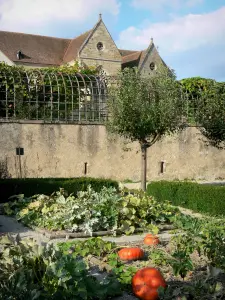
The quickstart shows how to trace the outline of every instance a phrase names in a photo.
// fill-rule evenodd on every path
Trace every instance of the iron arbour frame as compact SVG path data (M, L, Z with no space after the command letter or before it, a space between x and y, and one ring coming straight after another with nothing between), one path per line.
M57 70L35 69L20 69L10 68L6 70L0 68L0 121L32 120L53 123L65 122L68 123L92 123L103 124L108 118L107 107L108 86L116 84L118 78L114 77L108 77L104 75L95 75L67 72ZM180 93L183 110L183 121L189 126L196 126L196 115L198 104L198 99L180 89Z
M56 70L52 71L41 69L27 70L0 71L0 120L10 121L13 120L38 120L48 122L69 122L73 123L86 122L103 123L107 118L107 110L106 106L107 92L106 80L103 76L99 76L77 73L67 73Z

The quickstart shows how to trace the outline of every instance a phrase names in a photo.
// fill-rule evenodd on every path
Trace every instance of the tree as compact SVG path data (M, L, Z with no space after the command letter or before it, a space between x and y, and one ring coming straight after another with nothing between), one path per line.
M187 95L188 115L188 121L194 120L194 123L198 125L200 130L204 137L206 137L209 144L218 147L222 147L225 141L225 82L217 82L212 79L197 77L192 78L187 78L180 81L182 88L183 92Z
M179 81L180 84L182 89L183 95L185 99L186 109L185 108L187 123L190 125L196 125L196 112L199 105L199 98L201 97L203 92L210 89L210 87L214 81L211 79L199 77L193 77L189 78L186 78Z
M133 141L139 141L142 154L142 160L141 185L143 190L146 190L146 159L147 149L164 136L164 135L173 133L178 130L181 124L182 108L182 101L179 84L177 82L174 73L169 72L165 67L159 67L155 75L150 78L144 78L136 68L125 69L119 73L114 83L111 82L109 90L108 108L109 118L107 124L107 128L110 132L118 134Z
M196 115L196 122L199 124L201 133L206 137L209 144L218 148L225 148L225 83L221 83L219 82L213 81L208 89L202 92L200 97L198 101L198 105Z

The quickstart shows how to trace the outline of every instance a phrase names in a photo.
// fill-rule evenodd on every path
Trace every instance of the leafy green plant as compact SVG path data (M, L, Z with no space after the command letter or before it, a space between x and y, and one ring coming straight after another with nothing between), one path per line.
M168 264L169 255L168 254L165 250L158 248L153 247L150 252L148 256L148 257L151 262L152 263L157 266L164 266Z
M45 195L35 195L31 197L24 197L24 195L15 196L10 200L15 200L9 202L4 205L4 210L7 215L16 215L16 218L27 225L52 230L65 230L69 232L88 232L91 236L94 231L104 231L109 230L113 233L124 233L129 234L133 233L136 229L147 230L157 234L159 230L157 226L160 223L171 223L175 215L179 214L179 210L166 201L164 203L156 201L153 197L150 197L143 193L137 193L133 195L129 193L125 195L123 190L120 195L116 189L103 187L100 192L96 192L89 186L86 191L82 191L78 192L76 197L71 194L69 197L63 188L49 196Z
M174 275L176 276L180 275L182 279L184 279L189 271L192 271L194 268L192 261L189 254L184 250L176 250L172 255L172 259L169 260L170 266L172 267Z
M198 236L198 251L207 257L210 263L213 267L216 267L225 270L225 231L224 226L220 227L212 222L212 223L205 224Z
M135 192L134 194L128 193L125 190L126 195L119 200L117 204L117 208L119 212L119 216L118 227L121 231L127 234L133 233L137 227L144 230L148 229L153 231L156 234L158 230L154 225L156 225L159 223L170 223L173 216L179 214L179 210L175 207L171 205L168 201L161 203L157 201L152 197L147 196L144 192Z
M132 266L127 265L121 261L116 253L112 253L107 256L107 263L114 268L112 268L112 272L116 275L116 277L119 281L119 282L123 284L123 286L128 287L128 285L130 286L133 275L137 272L137 268Z
M16 218L29 226L35 226L52 230L65 230L74 232L78 231L87 232L91 235L93 231L104 230L116 230L117 226L117 218L118 213L115 207L118 200L119 196L114 188L107 188L103 187L99 193L94 191L89 185L87 191L79 191L76 198L72 195L66 196L66 193L63 189L49 196L43 195L36 195L29 198L25 198L22 196L17 197L17 201L11 202L4 205L5 213L9 214L16 213Z
M111 252L117 247L115 243L102 240L102 238L98 237L94 238L91 238L84 241L69 242L61 243L58 244L59 248L66 254L70 253L75 257L79 255L80 256L95 255L99 257L103 257L107 255L107 254Z
M50 299L54 300L61 299L76 299L80 300L97 299L107 299L111 296L118 295L121 291L119 283L113 279L107 278L100 282L94 277L90 275L86 264L81 258L77 259L70 255L65 255L55 246L46 244L38 245L32 239L22 240L17 236L15 239L10 236L0 237L0 299L14 299L23 300L25 296L29 299Z
M174 224L185 230L184 235L178 235L172 238L173 243L175 244L177 249L184 252L189 256L196 249L199 255L203 255L208 259L208 263L212 266L225 270L225 232L224 221L220 220L215 220L207 219L201 220L195 219L191 217L178 217Z
M215 280L209 279L202 279L200 280L196 280L190 284L177 285L177 284L172 282L168 285L167 289L160 289L159 291L160 299L163 300L200 300L204 299L208 300L217 299L223 299L225 295L225 290L222 283L214 279Z

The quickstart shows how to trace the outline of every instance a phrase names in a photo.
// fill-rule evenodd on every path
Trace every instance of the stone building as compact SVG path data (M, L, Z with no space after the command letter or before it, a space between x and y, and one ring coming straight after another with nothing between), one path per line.
M115 75L121 68L137 66L143 74L148 76L155 73L154 71L160 63L165 64L161 58L154 44L153 39L150 40L149 47L142 51L138 51L118 49L115 43L105 25L100 14L99 19L95 26L90 30L72 39L67 39L29 34L0 31L0 61L3 61L10 65L21 65L28 68L58 66L65 64L72 64L77 61L88 66L97 66L102 68L107 75Z

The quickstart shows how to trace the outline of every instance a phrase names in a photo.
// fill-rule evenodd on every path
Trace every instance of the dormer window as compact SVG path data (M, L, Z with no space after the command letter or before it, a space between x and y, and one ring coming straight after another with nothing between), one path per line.
M149 68L150 66L150 70L153 70L151 71L155 70L155 63L153 62L151 62Z
M100 51L104 50L103 49L103 43L102 42L98 42L97 45L97 49Z
M18 51L17 52L17 58L19 61L22 57L22 51L20 50Z

